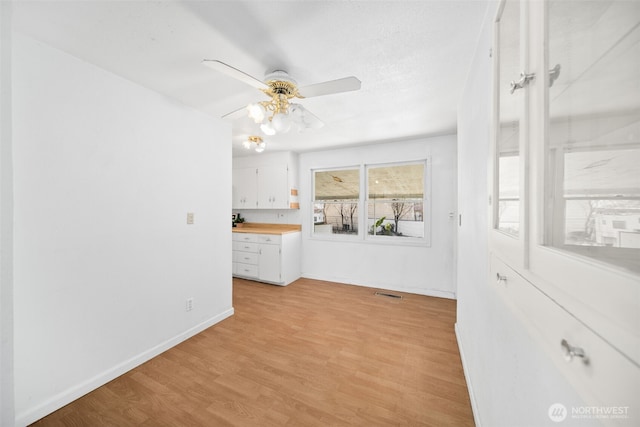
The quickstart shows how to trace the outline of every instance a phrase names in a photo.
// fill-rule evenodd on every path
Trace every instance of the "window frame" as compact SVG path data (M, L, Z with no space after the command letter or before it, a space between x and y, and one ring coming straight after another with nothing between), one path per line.
M358 165L310 168L311 178L311 199L310 203L311 207L309 215L310 221L310 238L317 240L365 243L387 245L414 246L431 247L431 222L432 218L431 199L431 181L432 177L431 168L432 163L430 155L416 159L391 162L383 162L379 163L373 162L363 162ZM413 164L422 164L424 169L423 178L423 186L424 190L422 202L423 206L423 237L416 237L373 235L368 235L368 207L369 203L368 182L368 172L369 168L411 165ZM319 233L315 232L314 211L317 200L315 194L316 172L347 170L354 170L359 169L359 197L357 201L358 207L358 234L326 233Z
M383 163L370 163L364 164L365 193L364 194L364 220L363 224L366 224L366 234L363 235L365 241L380 243L389 243L405 245L411 245L430 246L430 225L431 221L430 190L430 158L425 158L420 160L406 161ZM369 198L369 170L373 168L377 168L412 165L415 165L420 163L423 167L423 195L422 199L423 211L423 237L388 236L388 235L369 234L369 204L373 202Z
M310 233L312 238L322 240L353 241L359 241L360 231L362 204L361 206L363 185L362 180L362 164L356 165L332 167L324 167L311 169L311 200L310 219L311 229ZM359 189L358 199L356 199L358 215L358 233L354 234L330 233L317 233L315 230L315 220L314 222L315 206L318 201L315 196L316 180L316 172L340 171L342 170L358 170L359 182Z

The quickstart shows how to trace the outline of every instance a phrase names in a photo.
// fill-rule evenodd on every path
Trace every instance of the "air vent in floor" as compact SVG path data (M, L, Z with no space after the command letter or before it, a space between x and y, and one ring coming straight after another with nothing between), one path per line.
M375 292L375 295L378 296L382 296L390 298L398 299L402 299L402 296L388 293L380 292Z

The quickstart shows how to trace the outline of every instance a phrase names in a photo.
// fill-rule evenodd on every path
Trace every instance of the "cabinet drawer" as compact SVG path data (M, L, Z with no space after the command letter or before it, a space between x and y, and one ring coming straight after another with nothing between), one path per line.
M236 241L234 242L233 243L233 250L236 251L258 253L258 244L256 243L252 243L240 242Z
M233 234L232 232L233 237L233 241L252 243L254 243L258 241L258 235L249 233L238 233L234 232Z
M492 254L489 281L497 292L540 344L545 352L552 360L560 372L590 406L623 406L634 407L637 397L640 393L640 368L545 294L497 257ZM584 357L575 356L570 360L565 358L567 346L576 347L584 351Z
M256 265L258 264L258 254L253 252L233 251L233 262L240 263Z
M246 277L257 278L258 276L258 266L256 265L247 264L241 263L237 263L236 266L236 275Z
M281 242L281 235L260 234L262 235L257 235L258 239L258 243L265 244L278 244L278 246Z

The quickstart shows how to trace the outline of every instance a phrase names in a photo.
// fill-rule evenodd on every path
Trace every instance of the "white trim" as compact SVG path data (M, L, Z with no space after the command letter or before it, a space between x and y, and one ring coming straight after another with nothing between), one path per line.
M229 317L234 314L234 308L232 307L213 317L208 319L173 337L101 373L56 395L35 407L16 415L15 425L18 427L27 426L62 407L142 364L195 335Z
M473 387L469 373L469 370L465 355L464 348L462 343L461 334L458 321L454 326L455 333L457 341L462 364L463 370L464 375L470 399L474 421L476 427L481 427L478 407Z
M393 291L425 296L449 299L456 300L456 296L455 292L443 291L435 289L412 288L405 288L391 285L385 281L369 281L365 284L355 282L350 278L334 276L329 276L314 274L307 274L303 273L302 276L304 278L341 284Z

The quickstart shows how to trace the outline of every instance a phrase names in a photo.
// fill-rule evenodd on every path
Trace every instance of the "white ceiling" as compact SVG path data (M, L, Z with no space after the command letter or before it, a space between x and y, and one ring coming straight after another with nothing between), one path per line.
M327 124L322 129L267 137L268 150L291 150L299 152L341 146L447 133L456 131L456 111L488 3L482 0L418 1L204 1L186 2L152 1L20 1L14 3L14 29L211 115L220 117L249 103L267 99L258 90L201 65L201 59L218 59L262 80L265 73L278 69L286 70L302 86L354 75L362 81L361 91L304 99L299 102ZM251 134L260 134L256 125L246 118L233 121L234 155L242 155L241 141Z

